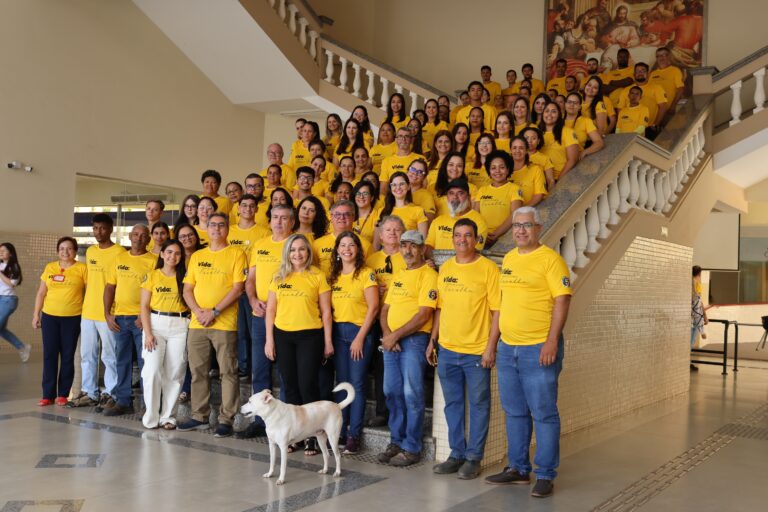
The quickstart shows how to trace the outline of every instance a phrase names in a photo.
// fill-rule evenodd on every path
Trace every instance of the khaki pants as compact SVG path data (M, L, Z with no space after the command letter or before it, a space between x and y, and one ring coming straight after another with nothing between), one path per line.
M199 329L195 328L189 330L187 341L189 368L192 376L191 387L191 398L192 418L198 421L207 422L210 414L210 382L208 373L210 369L210 347L214 349L219 366L222 395L222 403L217 423L232 425L234 417L239 408L240 396L237 357L237 332L212 329Z
M73 400L79 396L81 392L82 373L81 366L80 341L78 340L74 358L74 376L72 386L67 400Z

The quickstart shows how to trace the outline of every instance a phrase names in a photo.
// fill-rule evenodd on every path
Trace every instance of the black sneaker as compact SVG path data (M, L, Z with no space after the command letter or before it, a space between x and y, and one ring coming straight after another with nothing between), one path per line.
M480 461L470 460L466 460L462 466L458 470L457 476L459 479L468 480L477 478L480 474L481 471L480 466Z
M437 465L433 466L433 473L438 474L449 474L456 473L463 464L464 460L451 457L450 456L447 460Z
M233 428L231 425L223 424L218 423L216 427L214 433L214 437L218 438L222 438L229 437L233 435Z
M385 451L378 454L377 457L378 462L384 464L388 464L392 458L401 452L401 448L397 445L391 442L387 447Z
M486 483L495 485L526 484L530 484L530 476L527 474L523 474L514 469L509 467L505 467L502 472L494 475L491 475L485 478Z
M132 414L136 411L134 411L133 405L123 406L119 404L116 404L112 407L104 409L104 416L119 416L127 414Z
M537 480L531 492L531 496L541 498L548 497L553 494L554 485L552 480L537 479Z
M205 430L210 428L210 424L190 418L185 421L181 422L177 424L177 430L182 432L186 431L197 430Z
M102 393L97 406L95 409L95 412L100 413L107 409L113 408L116 404L115 400L107 393Z
M239 432L235 432L235 438L240 439L248 439L260 437L264 437L267 435L264 426L255 422L251 422L247 428Z

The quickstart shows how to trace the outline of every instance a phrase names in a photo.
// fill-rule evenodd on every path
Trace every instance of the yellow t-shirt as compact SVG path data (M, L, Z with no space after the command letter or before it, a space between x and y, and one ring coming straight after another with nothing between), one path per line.
M217 211L224 213L228 215L231 211L232 205L227 196L219 195L213 199L217 206Z
M238 224L240 220L239 207L240 203L239 201L231 205L229 215L229 224L230 228ZM151 247L147 249L151 251Z
M418 312L420 307L427 307L435 309L437 304L437 272L425 264L414 270L404 269L394 275L385 298L385 303L389 305L387 320L390 330L394 331L409 322ZM419 331L430 333L432 326L432 314Z
M436 215L439 216L445 215L449 215L450 211L446 195L440 196L435 195L435 202L437 211ZM469 197L468 199L470 202L476 200L478 192L478 188L473 184L469 182Z
M281 180L280 182L282 187L289 191L295 187L296 181L295 169L299 168L285 163L280 165L281 169ZM267 166L258 173L264 178L265 188L264 197L268 198L269 197L267 181L267 173L269 166ZM298 166L309 166L311 158L307 149L306 155L301 152L301 164Z
M412 190L413 205L414 204L422 208L425 214L432 215L436 213L436 207L433 194L425 188L421 188L417 190Z
M332 296L333 318L334 322L349 322L361 327L367 313L368 307L364 293L366 289L377 285L376 275L372 269L364 266L359 271L358 275L354 278L354 273L346 274L340 274L336 282L331 286Z
M309 166L311 161L311 156L308 147L304 145L301 140L297 140L292 144L290 157L287 163L292 169L297 169L302 166ZM282 173L285 173L284 168Z
M341 139L341 135L337 134L330 137L324 137L323 141L326 147L326 151L325 155L328 160L332 160L334 154L339 144Z
M256 224L271 231L270 224L269 220L267 216L267 211L269 204L268 200L264 200L257 204L259 205L255 214L254 220Z
M239 248L228 245L222 249L216 251L206 248L196 251L190 259L184 283L194 285L194 297L199 307L206 309L214 308L231 289L233 284L244 282L247 272L245 253ZM236 300L232 305L223 310L210 327L202 327L193 313L190 329L211 329L227 331L237 331L238 304Z
M500 285L501 292L500 325L502 341L510 345L532 345L546 342L550 327L555 298L562 295L571 295L570 274L564 259L547 246L542 246L531 252L521 255L516 247L504 257L501 268Z
M437 132L443 130L449 130L449 125L444 121L440 121L436 124L432 123L427 123L423 126L422 131L422 140L424 144L425 148L432 148L433 144L434 138Z
M386 158L394 155L397 151L397 146L395 142L385 145L377 144L372 147L369 153L373 171L380 175L383 161Z
M493 104L496 97L502 94L502 90L501 86L498 82L492 81L487 82L483 82L483 86L488 90L490 97L489 104Z
M492 185L488 185L480 188L478 192L477 201L479 204L479 212L486 223L489 231L493 231L498 227L509 217L511 204L516 201L523 201L522 191L518 185L512 182L508 182L500 186L496 187Z
M420 158L424 159L425 156L412 152L404 156L399 156L395 154L384 159L381 165L380 177L380 181L389 181L392 174L399 171L407 173L408 167L412 161ZM382 191L383 195L386 191Z
M588 134L598 130L593 120L584 116L580 116L575 120L565 120L565 126L572 129L582 151L583 150L588 139L590 138Z
M428 221L423 208L415 204L409 204L402 207L394 207L390 215L398 216L403 221L406 230L415 230L418 228L418 224Z
M381 211L379 207L374 207L368 216L363 219L358 218L353 225L353 231L361 237L365 239L370 243L372 243L376 227L379 221Z
M459 219L468 218L476 223L478 228L478 240L476 246L477 250L482 250L486 241L488 232L488 226L480 213L471 208L467 213L454 218L449 215L441 215L435 218L431 224L424 244L431 246L434 250L454 250L452 239L454 225Z
M120 316L139 315L140 311L141 286L158 262L158 256L151 253L135 256L126 251L117 256L114 266L106 274L106 284L116 285L113 307L114 315Z
M496 146L497 150L505 151L508 155L511 151L510 145L512 140L508 138L504 139L497 138L495 141Z
M89 247L86 252L86 264L88 268L88 283L82 308L82 319L105 322L103 295L108 272L115 266L116 260L119 255L125 252L125 248L115 244L106 249L101 249L96 245Z
M210 241L208 237L207 230L203 228L199 225L195 225L193 226L197 233L199 238L202 245L206 246L208 245Z
M539 165L531 164L513 172L512 177L512 182L519 186L522 194L523 203L528 204L534 195L541 194L545 196L548 194L546 187L546 179L543 170Z
M311 329L318 329L323 327L319 303L320 294L331 291L325 274L312 265L307 271L290 273L284 281L278 282L274 279L269 286L269 292L274 293L277 300L275 327L285 331L297 331Z
M642 89L643 93L639 103L648 107L650 123L653 124L657 116L660 104L668 102L668 99L662 87L654 83L648 83L638 86ZM629 91L634 85L622 90L617 104L617 108L622 109L629 106L629 99L628 97Z
M312 244L312 248L314 256L314 262L327 277L330 273L331 267L331 258L336 239L336 234L330 233L316 240ZM371 245L365 237L360 237L361 242L364 250L364 257L367 257L370 253Z
M247 261L250 254L251 246L261 239L266 237L271 236L271 231L257 224L249 228L243 229L236 225L230 226L227 238L228 243L232 246L237 247L244 251Z
M531 123L523 123L525 124L515 125L514 128L514 133L516 136L521 134L521 132L525 129L529 127L534 127L534 128L538 127L535 124Z
M545 87L544 82L540 80L532 77L529 81L531 82L531 99L533 99L539 94L545 91Z
M546 86L546 90L548 91L552 89L555 89L559 92L557 93L564 96L568 94L567 93L565 86L566 77L565 76L561 77L556 77L549 80Z
M540 167L545 171L553 167L551 160L544 154L539 151L529 155L529 162Z
M251 268L255 268L255 282L257 298L265 303L268 297L269 286L281 264L283 248L286 240L275 242L271 236L260 239L251 246L249 262Z
M478 189L485 186L490 184L491 182L490 178L484 166L477 168L474 167L473 162L465 168L465 173L470 183L476 186Z
M670 103L674 100L678 88L684 87L682 71L677 66L671 65L663 69L657 69L652 71L648 79L648 82L661 86L664 90L667 98Z
M386 290L391 282L393 275L401 270L405 270L407 267L402 255L399 251L387 256L383 249L374 253L366 259L366 266L372 269L375 273L378 285Z
M608 96L604 96L603 101L597 103L595 108L596 114L605 113L607 117L614 116L616 112L612 102ZM586 101L582 105L581 111L581 115L588 118L592 119L591 108L591 103Z
M84 291L86 287L88 268L83 262L77 262L65 269L61 268L58 261L47 263L40 277L41 281L46 284L47 290L43 305L42 312L49 315L64 317L77 316L81 314L83 307Z
M437 306L440 310L439 341L440 346L449 350L465 354L481 355L486 347L490 330L491 311L498 311L500 307L499 268L494 262L482 256L473 262L461 264L453 257L446 261L440 268L438 279L438 299ZM456 321L464 318L472 321Z
M550 158L553 166L555 179L558 179L567 161L566 149L573 145L578 145L578 142L571 128L563 127L562 131L560 144L556 141L552 132L544 132L544 144L541 151Z
M644 135L646 127L650 124L649 112L645 105L639 104L634 107L629 106L621 109L616 126L616 133L637 133Z
M509 86L505 88L501 91L502 95L507 96L514 94L519 94L520 87L519 83L515 83L511 86Z
M188 308L179 294L178 284L175 276L166 276L161 269L154 269L140 287L151 293L150 304L150 309L156 311L170 313L179 313L188 311Z
M492 105L484 104L480 107L484 112L483 125L486 131L492 132L495 127L497 111ZM469 114L474 107L471 105L467 105L456 114L456 123L465 123L469 127Z
M621 81L628 78L634 80L634 70L632 66L625 67L627 68L610 70L603 73L604 78L603 83L607 85L615 81ZM622 90L623 89L619 88L610 93L609 98L614 105L618 103L619 96Z

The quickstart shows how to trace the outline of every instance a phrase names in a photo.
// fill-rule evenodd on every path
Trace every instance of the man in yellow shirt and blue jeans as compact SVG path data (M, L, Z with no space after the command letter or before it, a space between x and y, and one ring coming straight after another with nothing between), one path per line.
M501 301L498 327L501 336L496 359L499 396L505 414L508 449L508 466L500 473L486 478L487 483L502 485L511 484L529 484L532 467L529 454L533 424L536 434L536 452L535 457L537 481L531 493L533 497L547 497L553 494L553 482L559 462L560 420L557 404L558 379L562 366L564 346L562 331L565 324L572 294L569 269L560 255L538 242L542 227L538 211L531 207L523 207L514 211L512 229L516 247L505 256L502 263L500 281Z

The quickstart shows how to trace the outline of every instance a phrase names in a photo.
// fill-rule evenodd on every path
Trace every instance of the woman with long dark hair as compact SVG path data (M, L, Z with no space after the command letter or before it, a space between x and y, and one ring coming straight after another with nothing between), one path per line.
M78 248L76 240L71 237L62 237L57 241L56 248L59 260L47 264L40 277L41 282L36 296L32 324L34 329L42 328L43 352L42 399L38 402L38 406L47 406L55 403L60 406L66 405L74 377L74 357L80 331L81 317L87 274L86 264L75 260Z
M417 118L413 118L405 125L410 131L412 138L411 152L421 155L427 154L430 149L429 145L425 145L422 136L422 124Z
M591 118L582 115L582 98L579 93L573 92L566 97L565 106L565 114L564 125L572 129L579 144L580 150L579 159L603 149L604 145L603 137L596 125Z
M469 127L463 123L456 123L452 129L453 151L460 153L462 157L466 159L469 145Z
M274 206L281 205L286 205L292 208L294 207L293 199L290 193L285 189L281 187L278 187L272 191L270 195L270 203L267 209L267 218L271 220L271 211Z
M353 191L353 197L354 201L357 206L358 214L353 227L353 231L359 236L365 239L370 243L373 243L375 228L379 218L380 209L376 207L378 196L377 183L362 179L355 187Z
M378 313L379 295L375 272L365 265L363 246L358 236L352 232L345 231L337 237L332 254L332 263L329 281L332 290L331 301L333 312L334 359L337 382L350 382L355 390L355 398L349 408L342 411L344 419L340 437L345 439L345 453L354 454L359 450L365 407L364 383L373 350L373 338L371 332ZM345 396L336 398L340 402Z
M18 297L14 289L24 281L16 250L13 244L6 242L0 244L0 337L5 339L18 350L22 362L27 362L31 351L31 345L23 343L18 337L7 328L8 320L18 307Z
M539 127L543 134L544 145L542 151L552 162L554 170L555 183L572 169L578 161L579 155L579 145L572 129L564 126L564 121L559 107L554 103L550 103L545 106L541 116Z
M190 312L183 298L183 280L186 270L184 249L182 243L177 240L166 240L162 245L156 267L147 277L146 281L142 284L141 297L141 316L143 331L143 347L142 354L144 365L141 373L146 407L142 420L144 426L151 429L161 427L167 430L175 429L176 421L173 415L182 386L187 365L186 354L186 341L190 317Z
M490 179L488 174L485 169L485 165L488 155L497 150L496 149L495 137L489 133L484 133L476 140L475 145L474 158L464 171L467 176L470 183L475 185L478 189L483 186L490 184Z
M534 135L538 138L539 129L529 128L524 131L522 136L517 136L513 138L511 145L511 153L512 165L510 169L512 182L518 185L521 190L524 206L535 206L542 201L544 197L548 194L547 187L547 178L542 166L534 163L529 154L529 148L531 143L524 136L529 134L532 140Z
M332 159L333 154L338 146L342 136L342 122L340 116L335 113L330 113L326 119L326 134L322 141L325 143L325 151L328 158Z
M446 122L439 119L439 105L435 99L428 99L425 103L424 109L426 120L422 127L422 137L424 145L431 150L433 147L434 140L437 133L444 130L448 130L449 126Z
M450 212L446 196L448 188L448 184L452 181L461 177L466 177L465 171L465 163L463 155L457 152L451 152L444 158L438 173L435 185L435 201L437 210L436 217ZM470 198L474 199L477 194L477 187L469 182Z
M532 107L530 113L530 120L532 124L537 125L540 123L542 114L544 109L548 104L553 102L552 98L546 93L540 93L535 99L532 103Z
M514 131L514 135L520 134L522 130L530 126L531 126L530 117L530 104L527 98L519 97L514 102L512 108Z
M414 203L410 187L410 182L406 173L401 171L397 171L390 176L390 189L385 197L385 201L380 214L381 218L392 215L399 216L404 223L407 230L417 230L423 234L425 238L428 230L428 221L423 208ZM377 242L373 245L378 247Z
M582 106L582 115L592 119L599 130L604 136L612 132L616 124L616 114L613 104L608 96L603 96L603 83L600 77L595 76L586 81L584 88L584 100Z
M400 93L395 92L391 95L386 108L387 115L385 121L393 125L396 133L399 129L407 125L410 119L406 112L406 104L404 96Z
M323 203L316 196L307 196L298 203L297 209L297 213L294 225L294 232L302 234L308 238L311 244L315 240L327 234L329 220Z
M372 146L369 152L373 171L380 175L381 169L381 165L384 158L394 155L397 150L397 146L395 142L395 129L392 123L383 122L379 128L378 141L376 145Z
M207 226L210 215L216 212L217 206L215 200L207 196L204 196L199 199L197 211L198 215L198 224L194 225L201 243L207 245L209 241L207 231Z
M354 150L361 147L366 147L363 136L363 133L360 129L359 123L355 119L351 118L345 122L343 132L339 143L334 153L333 158L334 164L338 166L341 159L346 156L351 156Z
M152 253L156 255L160 255L161 247L165 241L172 237L169 226L165 222L159 221L150 227L150 235L153 242Z
M372 147L374 142L374 138L368 114L367 108L363 105L357 105L353 110L350 117L354 119L359 123L359 128L362 133L364 141L367 147Z
M200 200L198 196L193 194L190 194L184 198L181 204L181 210L179 215L174 223L174 233L177 232L179 226L186 224L193 226L199 224L199 220L197 212L198 205Z

